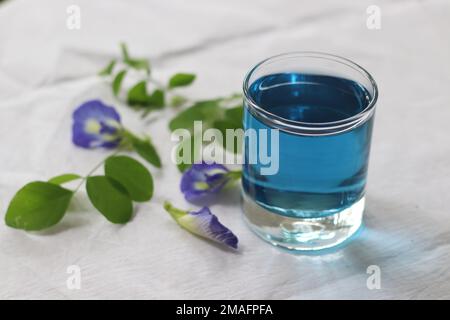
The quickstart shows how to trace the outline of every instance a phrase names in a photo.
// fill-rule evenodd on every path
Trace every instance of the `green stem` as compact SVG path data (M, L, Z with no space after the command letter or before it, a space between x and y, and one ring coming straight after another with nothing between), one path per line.
M122 147L126 149L132 147L133 143L133 141L135 141L139 139L134 133L126 129L123 129L122 134L124 139L123 139L122 143Z
M121 149L117 149L116 151L106 157L100 162L95 165L84 177L83 176L80 182L73 192L74 193L76 193L87 179L100 167L101 167L108 158L117 154L121 151L123 150Z

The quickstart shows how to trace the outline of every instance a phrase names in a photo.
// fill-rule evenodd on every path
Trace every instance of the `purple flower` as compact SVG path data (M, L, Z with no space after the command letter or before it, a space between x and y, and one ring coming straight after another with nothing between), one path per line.
M73 112L72 140L75 145L85 148L94 148L98 147L113 148L118 146L122 138L121 129L120 116L114 108L106 105L99 100L91 100L82 104Z
M192 202L200 199L212 194L219 192L231 179L230 173L235 173L229 171L224 165L214 163L212 164L200 163L202 164L193 164L188 170L184 172L181 181L180 188L187 200Z
M165 201L164 207L171 215L178 224L190 232L205 238L207 238L216 242L224 244L237 250L238 243L238 239L228 228L221 224L216 216L212 213L208 207L204 207L198 211L186 211L175 208L169 203Z

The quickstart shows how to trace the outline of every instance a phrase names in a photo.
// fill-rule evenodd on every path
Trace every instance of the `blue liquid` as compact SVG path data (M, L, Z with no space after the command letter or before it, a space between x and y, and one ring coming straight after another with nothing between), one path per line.
M364 123L346 132L325 136L308 136L279 131L279 172L274 175L260 175L261 164L249 164L249 147L244 152L245 161L242 181L244 190L249 197L268 210L285 216L301 218L312 218L321 217L337 213L352 205L363 197L367 173L373 118L372 117ZM320 75L287 73L265 76L255 81L249 88L250 95L257 104L271 113L286 119L311 123L321 123L342 120L358 114L367 107L371 98L369 92L361 85L348 79ZM244 129L271 129L266 125L257 119L245 107L244 120Z

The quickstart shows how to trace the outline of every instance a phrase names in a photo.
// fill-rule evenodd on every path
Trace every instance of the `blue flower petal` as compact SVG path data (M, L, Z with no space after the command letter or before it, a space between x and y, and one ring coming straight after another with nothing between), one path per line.
M237 250L238 242L238 238L228 228L221 224L217 217L212 213L208 207L204 207L198 211L192 211L178 219L179 224L195 234L205 237L217 242L222 243Z
M111 119L116 121L120 124L120 116L114 108L106 105L100 100L89 100L81 105L74 111L73 116L74 121L84 122L92 118L100 120L105 119Z
M97 147L112 148L117 147L122 138L120 131L121 127L120 120L120 116L114 108L104 104L99 100L91 100L82 104L73 112L72 140L75 145L85 148L93 148Z
M184 172L181 181L180 188L187 201L195 201L218 192L222 189L229 180L227 174L229 171L224 165L214 163L212 164L200 163L202 164L193 164L188 170Z

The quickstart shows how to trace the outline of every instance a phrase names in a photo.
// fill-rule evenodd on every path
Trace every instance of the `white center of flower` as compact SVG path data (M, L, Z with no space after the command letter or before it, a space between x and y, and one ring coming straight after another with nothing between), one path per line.
M85 126L85 131L88 133L94 134L98 134L100 132L101 126L99 122L97 120L93 119L90 119L86 121Z
M199 182L195 182L195 184L194 188L197 190L205 190L209 189L209 185L206 182L198 181Z

